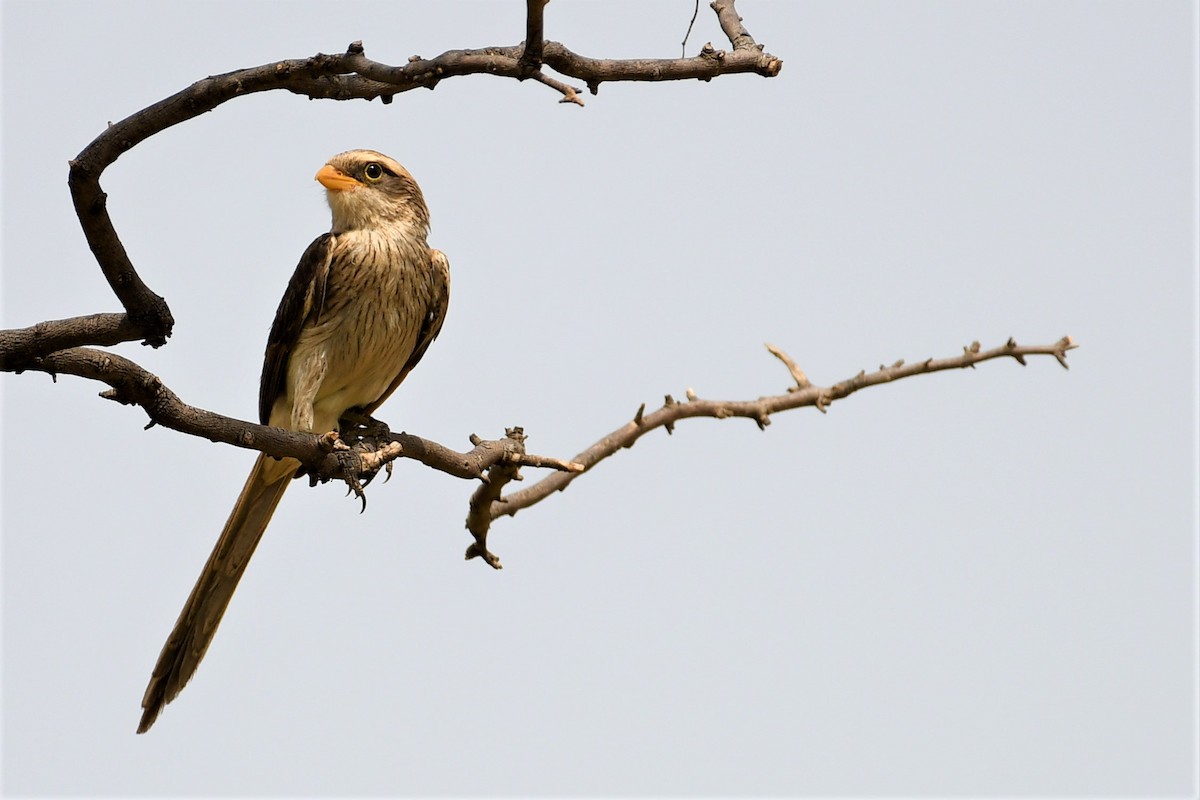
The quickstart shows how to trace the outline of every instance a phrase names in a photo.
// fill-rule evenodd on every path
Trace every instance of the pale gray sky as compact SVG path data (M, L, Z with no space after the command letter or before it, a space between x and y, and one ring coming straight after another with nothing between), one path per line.
M786 63L780 78L605 87L580 110L537 84L473 77L397 97L393 105L312 101L282 92L240 99L152 139L120 159L103 177L114 222L145 280L170 301L178 326L167 348L117 347L158 374L188 402L245 419L254 417L262 347L279 296L304 247L329 224L316 170L333 153L360 146L382 150L406 164L423 186L434 217L431 243L449 253L454 278L450 313L440 340L382 414L394 426L456 446L523 424L535 452L568 457L667 393L743 399L785 390L789 377L761 345L780 344L821 384L882 363L953 354L970 342L1079 340L1068 373L1049 358L913 379L779 417L764 434L748 421L688 421L617 456L561 494L496 526L491 540L506 569L462 562L468 484L402 461L390 483L372 485L366 515L336 487L290 489L196 678L147 736L135 737L141 695L155 658L239 491L254 454L143 426L144 413L97 399L97 383L3 375L3 791L23 795L709 794L864 795L1187 795L1196 792L1196 10L1191 2L740 2L749 31ZM118 308L78 232L66 186L67 160L115 121L207 75L364 42L368 56L388 62L522 39L524 3L75 3L3 2L3 306L5 326ZM551 3L545 33L586 55L676 56L693 3ZM722 38L712 13L702 6L689 50Z

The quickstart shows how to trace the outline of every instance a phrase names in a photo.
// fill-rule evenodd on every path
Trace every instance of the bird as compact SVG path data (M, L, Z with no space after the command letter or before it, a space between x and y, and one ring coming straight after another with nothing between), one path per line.
M318 434L337 430L340 418L367 419L397 389L441 330L449 300L449 264L445 254L428 246L429 212L416 180L399 162L374 150L351 150L332 157L314 176L325 189L333 226L306 248L279 304L268 336L259 390L259 420L265 425ZM298 460L259 455L215 546L162 649L145 692L138 734L146 732L192 677L203 658L248 563L289 483L301 466Z

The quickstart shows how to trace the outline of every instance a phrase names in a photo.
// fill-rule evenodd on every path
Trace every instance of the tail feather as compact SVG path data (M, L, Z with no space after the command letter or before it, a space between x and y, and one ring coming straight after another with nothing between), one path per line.
M143 712L137 733L144 733L152 726L164 706L175 698L193 676L211 641L241 577L294 473L300 464L292 459L277 460L260 454L225 525L221 535L160 654L142 701Z

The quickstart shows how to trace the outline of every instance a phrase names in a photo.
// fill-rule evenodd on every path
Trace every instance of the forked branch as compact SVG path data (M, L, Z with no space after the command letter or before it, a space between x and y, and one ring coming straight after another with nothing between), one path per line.
M922 374L968 368L989 360L1009 357L1024 365L1028 356L1052 356L1067 369L1066 353L1078 346L1068 335L1051 345L1019 345L1013 340L984 351L978 341L964 347L961 355L910 363L899 361L825 387L813 385L794 360L781 349L768 344L767 349L785 365L794 384L783 393L750 400L708 400L688 389L683 402L667 394L661 407L647 413L644 403L630 420L569 460L526 453L524 430L509 427L501 439L487 440L471 435L472 451L461 452L408 433L371 435L344 422L341 436L306 434L242 421L187 405L155 376L133 362L115 354L78 347L42 357L32 369L57 374L69 374L101 381L112 387L102 397L143 407L155 425L276 456L297 458L312 481L344 480L366 505L362 488L381 469L400 457L412 459L455 477L482 481L469 500L466 526L476 541L466 550L466 559L480 557L493 568L501 568L500 559L486 548L492 521L536 504L562 490L606 458L633 445L645 434L662 427L671 434L676 423L686 418L747 418L765 430L773 414L810 405L825 414L830 404L863 389ZM521 467L546 468L554 472L526 488L506 495L502 492L509 483L522 480Z
M529 78L562 94L562 102L584 105L578 89L543 72L543 65L569 78L584 81L594 95L602 82L632 81L707 80L726 74L751 73L771 78L780 72L783 61L763 51L745 31L734 9L734 0L721 0L712 6L734 50L727 52L706 45L700 54L686 59L594 59L576 54L562 44L542 39L545 0L527 0L526 42L517 45L448 51L430 60L415 55L404 65L394 66L367 59L361 42L353 42L343 54L318 54L308 58L277 61L206 78L118 122L112 123L71 161L68 182L77 215L91 251L126 314L96 314L53 327L45 322L36 341L27 336L0 335L0 370L20 371L38 356L61 348L141 340L154 348L163 345L172 332L174 320L167 301L145 283L133 265L106 210L107 197L100 184L101 174L123 154L153 135L212 110L234 98L265 91L285 90L314 99L391 101L395 95L418 88L434 89L445 78L481 74L524 80Z
M653 429L663 428L672 433L677 422L683 419L701 417L721 419L735 417L752 419L761 430L769 426L771 415L790 409L812 406L825 413L830 404L862 389L917 375L971 367L988 360L1010 357L1025 365L1027 356L1042 355L1054 356L1063 367L1067 369L1066 353L1078 346L1068 335L1052 345L1020 346L1011 338L1003 345L984 351L978 341L964 347L962 355L939 359L932 358L910 364L899 361L869 373L862 371L853 377L828 387L814 386L792 359L780 349L768 344L767 349L783 362L796 384L783 394L761 397L755 400L708 400L700 398L689 388L684 402L667 395L662 406L648 414L643 403L629 422L605 436L572 458L572 462L582 465L584 473L619 450L630 447ZM582 472L563 472L550 475L529 487L502 497L492 505L492 517L510 516L569 486Z

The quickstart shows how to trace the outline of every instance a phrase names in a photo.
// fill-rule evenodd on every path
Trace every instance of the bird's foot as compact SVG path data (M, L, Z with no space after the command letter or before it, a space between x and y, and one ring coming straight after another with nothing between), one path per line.
M344 438L350 440L355 448L374 453L393 440L390 428L386 422L376 419L367 414L351 409L345 413L339 421L339 428ZM362 476L362 487L367 485L377 476L377 471ZM388 461L384 468L387 474L386 482L392 476L392 462Z
M346 412L339 421L339 429L344 436L353 440L363 440L373 443L376 450L382 444L391 440L391 431L387 423L352 409Z

